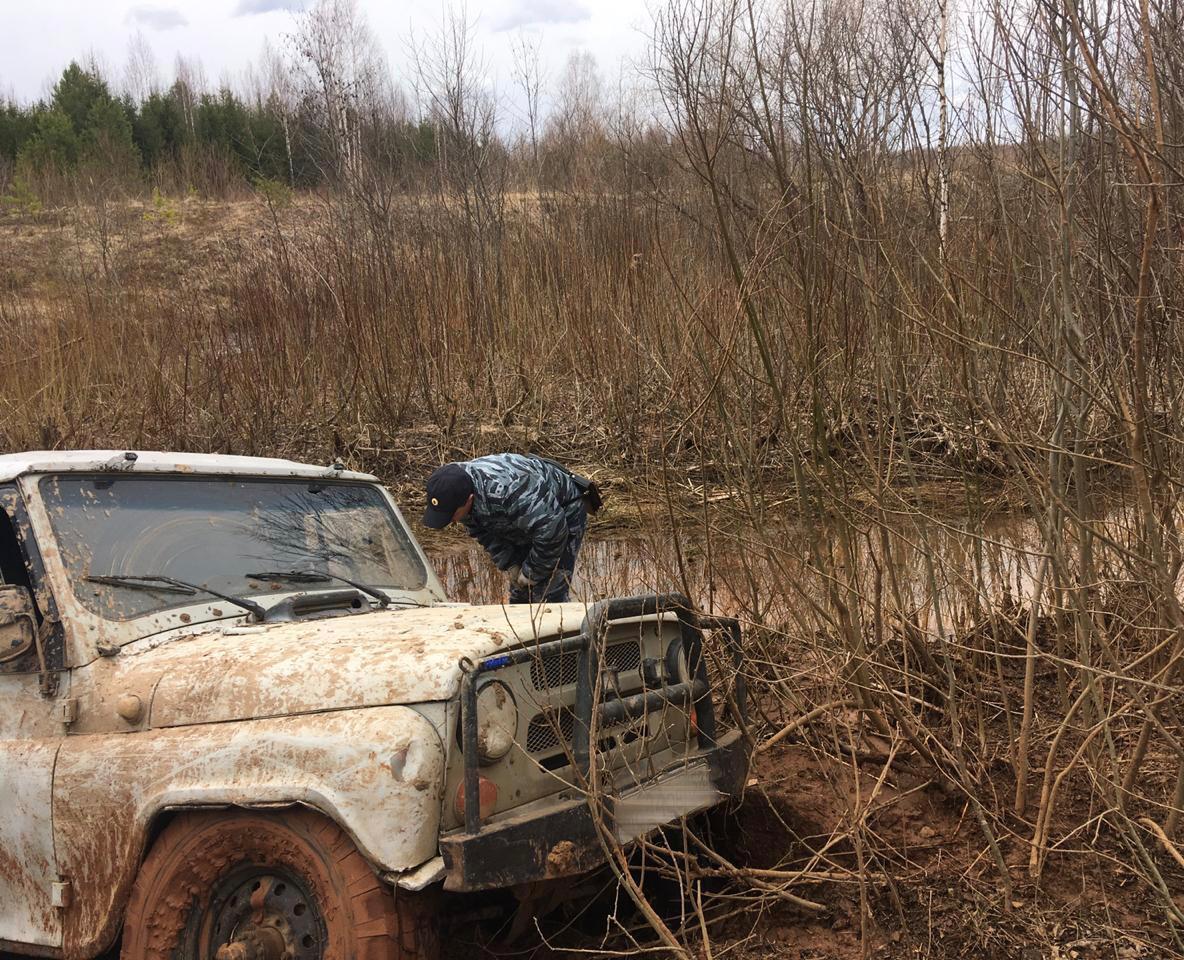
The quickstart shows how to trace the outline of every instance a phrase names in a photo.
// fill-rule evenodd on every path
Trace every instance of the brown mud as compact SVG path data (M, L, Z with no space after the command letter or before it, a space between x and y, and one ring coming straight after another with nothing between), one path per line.
M710 953L691 913L683 930L693 957L775 958L779 960L854 960L865 957L1018 960L1153 960L1180 956L1169 944L1153 903L1131 888L1130 879L1121 868L1082 868L1072 861L1049 871L1040 886L1017 886L1007 910L1002 909L980 837L965 805L917 775L898 774L883 788L866 826L881 849L892 849L893 864L878 864L861 881L855 841L833 842L849 826L858 788L866 792L882 773L882 763L865 759L854 764L821 755L800 741L759 756L743 799L736 808L711 815L709 824L693 822L691 828L710 835L714 847L736 872L731 878L702 880ZM510 943L501 939L510 927L508 904L502 914L486 903L484 925L463 919L446 934L446 960L473 957L546 959L583 956L608 957L639 950L665 957L621 894L608 904L578 900L537 921L537 928ZM794 894L822 904L822 911L804 910L769 893L771 877L812 870L835 879L791 886ZM643 885L656 904L669 899L670 887L657 880ZM607 874L600 879L600 895L615 885ZM1015 860L1027 857L1022 843L1014 844ZM457 915L471 917L472 904L462 904ZM666 903L666 916L679 914Z
M856 711L837 706L756 754L744 799L732 810L709 817L713 847L728 865L710 864L703 882L709 949L692 914L692 929L682 930L693 956L752 958L1015 958L1019 960L1125 960L1181 956L1163 920L1163 908L1123 863L1124 852L1112 835L1080 836L1077 825L1097 816L1089 789L1071 779L1052 832L1067 839L1052 851L1039 881L1029 879L1030 825L1006 813L1016 784L1005 754L1009 731L997 711L983 721L982 736L993 752L983 760L992 780L982 784L1013 884L1010 902L1001 898L997 874L968 801L905 748L899 754L861 727ZM792 609L795 594L776 584L751 536L734 530L708 546L701 539L661 537L594 527L578 562L573 598L589 603L599 597L676 589L720 613L749 613L753 574L770 589L763 623L779 624L776 651L794 670L795 695L826 682L809 634L828 627ZM928 532L937 563L942 607L954 613L944 627L968 652L964 669L973 676L979 652L1001 651L1000 688L990 687L989 700L1005 692L1019 703L1024 638L1015 625L1026 622L1040 531L1029 517L1014 514L1001 517L985 531L992 545L984 562L973 537L950 528ZM657 949L625 908L600 921L595 935L574 932L576 909L538 923L543 935L501 944L494 933L457 930L452 956L541 957L615 954L633 949ZM480 550L465 539L445 535L428 548L437 572L452 597L479 603L504 603L507 585ZM922 626L933 636L923 613L932 606L922 553L896 552L904 595L915 595ZM796 716L757 682L753 733L761 743ZM1036 675L1037 715L1057 715L1056 669L1042 659ZM782 556L803 553L811 531L789 527L765 533ZM1053 652L1063 629L1056 615L1038 616L1034 638L1038 651ZM1159 866L1184 905L1184 872L1162 855ZM988 602L971 624L972 581ZM777 892L777 888L822 906L805 910ZM1161 778L1169 772L1149 766L1148 778ZM1117 527L1125 520L1120 508L1112 516ZM638 938L634 947L621 926Z

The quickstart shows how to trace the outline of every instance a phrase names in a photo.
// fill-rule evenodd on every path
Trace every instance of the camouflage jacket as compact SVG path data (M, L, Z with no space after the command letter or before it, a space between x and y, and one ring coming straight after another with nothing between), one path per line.
M569 474L557 466L539 458L505 452L460 463L476 486L473 509L464 522L467 532L487 550L500 571L521 564L523 575L537 583L549 576L562 556L569 534L569 528L583 522L585 508L581 499L581 492Z

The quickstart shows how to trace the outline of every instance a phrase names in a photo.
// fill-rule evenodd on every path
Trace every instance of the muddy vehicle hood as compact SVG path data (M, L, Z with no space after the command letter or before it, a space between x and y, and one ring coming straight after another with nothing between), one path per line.
M234 627L173 638L153 648L94 663L88 694L92 707L113 706L131 691L145 699L144 726L165 727L447 699L456 693L460 681L459 658L479 658L544 637L578 630L586 611L582 603L543 606L448 606L380 612L323 620Z

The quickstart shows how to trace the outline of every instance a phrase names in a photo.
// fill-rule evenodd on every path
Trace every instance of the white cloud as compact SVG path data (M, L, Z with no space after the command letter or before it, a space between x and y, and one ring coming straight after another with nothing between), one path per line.
M168 82L174 55L201 62L208 77L235 80L249 63L257 65L264 40L280 46L292 28L287 10L298 0L38 0L33 2L0 0L0 91L12 90L21 104L46 96L48 87L66 64L93 51L114 66L126 61L129 38L138 29L144 31L161 65L163 81ZM624 57L641 57L647 49L645 4L632 0L468 0L482 61L501 98L515 98L514 24L545 33L539 56L545 76L559 77L569 51L579 48L592 52L606 77L613 77ZM415 64L403 54L417 38L432 38L439 30L444 11L457 8L460 0L356 0L389 55L396 80L411 88ZM278 12L251 13L284 2ZM305 10L316 0L301 0Z
M239 0L234 11L234 16L247 16L277 11L299 12L305 9L307 5L307 0Z
M180 11L172 8L145 6L135 6L130 9L126 18L126 22L135 23L157 30L167 30L187 25L189 21Z
M591 16L590 8L578 0L519 0L513 7L493 23L494 32L506 31L533 25L562 24L571 24L588 20Z

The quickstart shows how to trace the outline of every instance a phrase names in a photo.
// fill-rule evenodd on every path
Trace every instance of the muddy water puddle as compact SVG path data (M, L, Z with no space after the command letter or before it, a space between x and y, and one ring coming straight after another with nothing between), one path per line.
M666 560L650 541L639 538L612 537L598 540L587 538L581 551L573 580L573 599L588 602L603 597L669 590L673 586L667 575ZM463 543L428 552L436 572L451 599L478 604L502 603L508 599L507 577L495 568L481 548Z
M646 536L587 537L577 565L572 598L586 603L604 597L668 591L686 592L703 610L758 618L768 623L823 623L837 593L847 604L871 610L876 605L907 611L925 628L942 631L984 607L1026 602L1034 591L1044 549L1039 523L1031 517L1010 515L971 528L964 522L905 523L896 528L867 528L842 535L824 526L813 529L787 525L762 531L731 530L708 537L683 533L678 538ZM474 603L502 603L507 599L508 585L478 546L460 542L428 553L451 598ZM1106 534L1120 539L1126 522L1121 513L1107 518Z

